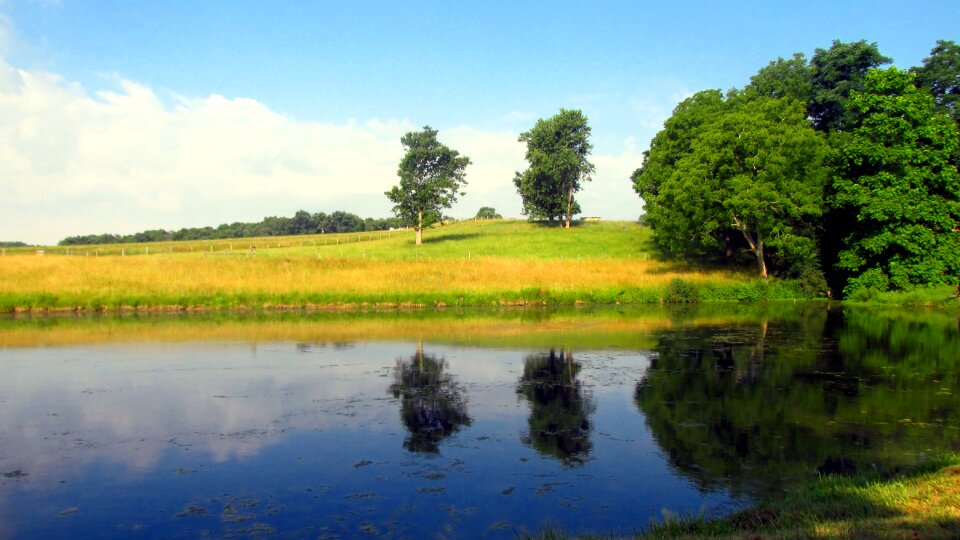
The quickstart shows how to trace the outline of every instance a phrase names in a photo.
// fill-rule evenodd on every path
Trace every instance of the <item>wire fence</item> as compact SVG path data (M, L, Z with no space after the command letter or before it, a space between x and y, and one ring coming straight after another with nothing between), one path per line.
M151 243L121 244L79 245L74 246L24 247L0 248L0 257L19 255L52 256L137 256L187 254L224 257L235 256L250 257L266 251L357 244L393 238L412 233L412 229L395 229L380 231L368 231L356 233L338 233L297 236L242 238L188 241L170 241Z

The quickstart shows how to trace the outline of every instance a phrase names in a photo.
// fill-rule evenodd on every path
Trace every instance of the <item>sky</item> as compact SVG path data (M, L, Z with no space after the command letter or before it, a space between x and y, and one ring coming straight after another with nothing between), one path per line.
M392 208L384 193L396 184L402 134L429 125L439 131L439 141L469 157L466 192L447 214L469 219L483 206L491 206L506 217L523 217L512 176L527 165L518 135L563 108L583 110L592 128L594 177L577 196L585 215L632 221L644 212L628 176L643 163L643 152L678 102L703 89L742 87L756 71L777 58L828 48L834 40L873 42L901 68L919 65L939 39L960 41L960 1L840 1L674 2L608 1L365 2L163 1L0 0L0 240L52 245L67 236L204 226L312 212L350 211L365 217L387 217Z

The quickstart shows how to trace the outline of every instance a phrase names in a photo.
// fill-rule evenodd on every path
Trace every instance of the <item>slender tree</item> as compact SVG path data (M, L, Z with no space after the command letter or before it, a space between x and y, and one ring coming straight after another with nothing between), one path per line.
M514 183L523 201L523 213L533 218L564 219L565 227L570 228L572 215L579 213L580 209L573 195L581 189L583 182L591 180L595 168L587 159L593 149L589 139L591 131L585 115L579 110L561 110L559 114L545 120L540 118L531 130L520 135L519 141L527 144L526 159L530 165L526 171L516 173Z
M414 226L416 237L416 245L422 245L422 229L443 219L443 210L451 207L458 197L464 194L461 190L466 183L465 170L471 160L437 141L437 131L426 125L422 131L410 132L401 137L401 142L406 152L398 167L399 185L384 193L394 205L393 211L405 226Z

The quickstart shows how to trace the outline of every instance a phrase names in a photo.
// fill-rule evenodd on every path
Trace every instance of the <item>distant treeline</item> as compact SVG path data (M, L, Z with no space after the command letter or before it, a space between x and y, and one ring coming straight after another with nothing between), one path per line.
M28 244L18 241L0 241L0 247L5 248L24 247L28 247Z
M222 224L217 227L183 228L176 231L159 229L145 231L127 235L107 234L72 236L61 240L58 244L63 246L76 245L154 242L188 240L203 240L254 237L356 232L386 230L400 227L400 221L396 218L363 218L351 213L339 211L328 214L322 212L313 214L300 209L293 217L282 217L270 216L257 223L242 223Z

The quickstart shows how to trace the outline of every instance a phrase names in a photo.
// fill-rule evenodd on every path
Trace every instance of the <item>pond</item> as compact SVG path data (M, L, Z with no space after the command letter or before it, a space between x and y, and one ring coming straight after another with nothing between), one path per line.
M573 533L629 533L669 514L725 515L761 498L783 494L819 476L914 463L927 455L960 450L960 331L956 314L838 309L825 304L625 309L164 315L81 317L7 317L0 324L0 538L125 537L514 538L518 532L554 525Z

